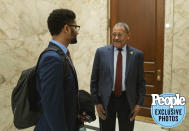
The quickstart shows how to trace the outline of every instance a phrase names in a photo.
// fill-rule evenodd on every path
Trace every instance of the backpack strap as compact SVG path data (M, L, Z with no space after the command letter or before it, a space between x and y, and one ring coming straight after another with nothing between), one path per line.
M37 72L38 66L39 66L39 62L41 58L44 53L49 51L53 51L60 55L63 59L64 61L63 65L64 69L63 67L63 72L64 78L68 75L69 67L68 60L69 62L68 58L64 52L63 54L63 52L58 46L54 45L51 45L47 47L40 55L38 59L38 62L37 63L35 72Z

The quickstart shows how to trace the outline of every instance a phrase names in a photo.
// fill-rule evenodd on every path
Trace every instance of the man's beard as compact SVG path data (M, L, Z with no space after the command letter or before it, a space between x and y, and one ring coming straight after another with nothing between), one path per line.
M74 32L75 31L71 30L71 34L72 38L70 41L70 44L76 44L77 42L77 37Z
M77 42L77 38L75 37L71 39L70 44L76 44Z

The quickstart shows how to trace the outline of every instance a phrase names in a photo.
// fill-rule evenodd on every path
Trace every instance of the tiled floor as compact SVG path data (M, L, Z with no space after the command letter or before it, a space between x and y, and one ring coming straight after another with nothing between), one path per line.
M166 130L161 128L159 125L150 123L143 122L139 121L135 121L135 126L134 131L166 131ZM98 118L96 121L90 123L86 123L84 124L89 125L95 127L99 127ZM118 126L118 121L116 121L116 131L119 131ZM89 131L94 131L96 130L88 129L86 130Z

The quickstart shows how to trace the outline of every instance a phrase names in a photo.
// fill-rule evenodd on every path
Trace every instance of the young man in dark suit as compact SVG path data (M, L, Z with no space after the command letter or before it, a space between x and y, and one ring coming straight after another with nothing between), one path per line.
M41 116L34 130L37 131L78 131L77 123L78 107L78 82L76 72L69 53L68 48L69 44L73 44L77 43L77 37L80 26L77 25L76 20L76 16L74 12L70 10L66 9L56 9L51 12L47 20L48 26L49 31L53 39L50 41L48 46L56 46L65 54L68 61L68 73L65 78L64 65L65 59L60 55L54 51L48 51L43 54L39 62L39 65L37 71L37 77L36 79L37 87L40 97L40 102L43 111Z
M130 31L128 25L125 23L117 23L113 28L112 38L113 44L103 47L97 49L94 60L91 78L91 93L95 100L96 108L99 116L100 128L101 131L115 131L115 127L116 113L118 117L119 127L119 131L129 131L133 130L135 116L136 116L144 100L145 90L144 69L143 65L144 61L142 52L128 45L128 42L130 38Z

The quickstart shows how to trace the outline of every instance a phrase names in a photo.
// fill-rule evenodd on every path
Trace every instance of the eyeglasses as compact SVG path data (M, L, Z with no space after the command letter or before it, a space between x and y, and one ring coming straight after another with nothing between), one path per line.
M80 30L80 26L78 25L70 25L68 26L73 26L77 32L78 31Z
M118 36L119 38L122 37L124 33L113 33L112 36L114 37Z

